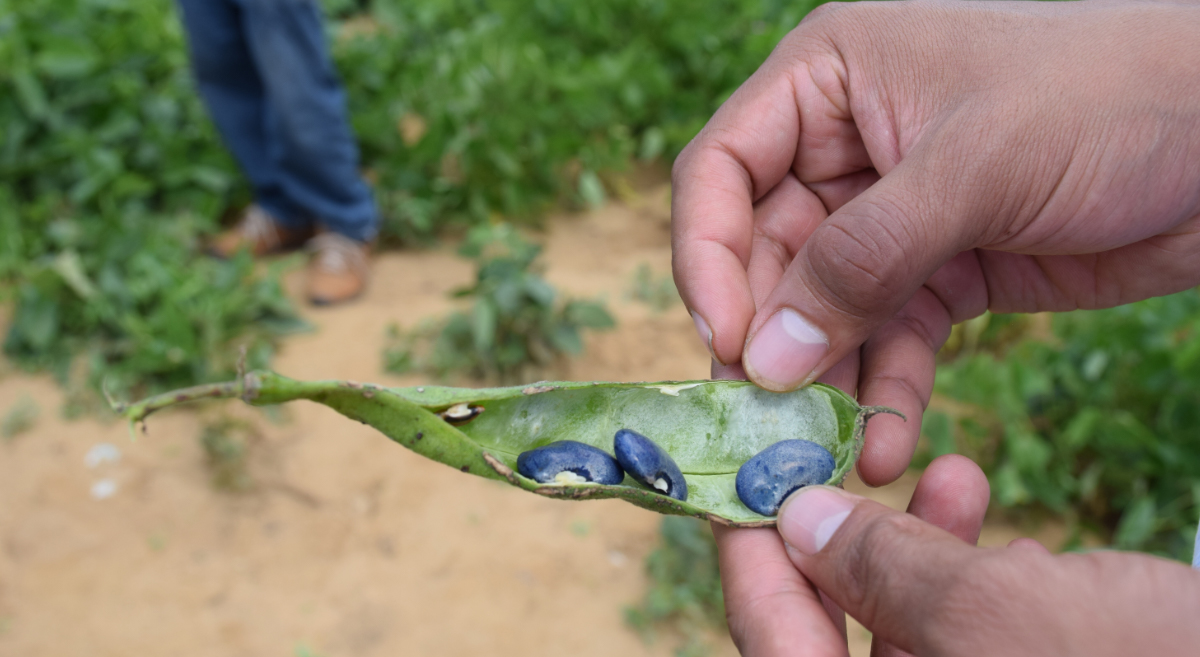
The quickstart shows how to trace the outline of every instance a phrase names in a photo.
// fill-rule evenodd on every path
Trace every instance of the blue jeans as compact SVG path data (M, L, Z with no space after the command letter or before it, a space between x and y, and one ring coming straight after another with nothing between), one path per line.
M257 202L281 223L294 229L317 223L360 242L372 239L377 231L377 213L371 191L358 173L358 151L347 118L344 94L326 47L320 11L314 0L179 0L189 40L197 86L223 139L252 184Z

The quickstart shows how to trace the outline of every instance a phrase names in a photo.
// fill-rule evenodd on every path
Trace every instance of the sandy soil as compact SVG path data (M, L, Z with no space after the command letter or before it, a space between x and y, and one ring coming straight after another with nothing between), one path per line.
M400 449L372 430L314 404L294 404L273 421L261 412L226 404L162 413L151 420L148 435L131 441L123 424L99 418L67 423L56 416L63 395L49 379L8 372L0 377L0 414L30 398L42 408L34 428L0 447L0 655L28 657L80 655L323 655L669 655L670 637L648 646L622 624L622 607L638 600L644 588L642 561L655 544L659 517L618 501L560 503L459 473ZM617 330L589 338L586 355L555 374L574 379L641 380L703 378L709 361L681 304L659 315L627 297L636 267L647 262L660 274L670 271L668 192L662 187L618 205L551 221L546 254L549 281L576 296L605 295L620 322ZM382 374L380 355L386 323L408 325L451 308L445 293L472 277L471 265L448 252L387 253L377 260L375 284L365 298L345 308L305 311L319 330L289 340L275 365L281 373L300 378L338 378L411 385L421 381ZM258 436L250 468L258 485L246 494L214 491L197 440L199 427L222 414L250 419ZM895 485L867 493L897 508L906 505L916 478L908 476ZM117 447L120 460L89 465L84 461L99 443ZM983 542L1000 545L1017 534L1010 526L992 523ZM869 634L852 624L852 653L866 656ZM116 484L111 497L95 499L97 482ZM715 655L736 654L728 639L717 637Z

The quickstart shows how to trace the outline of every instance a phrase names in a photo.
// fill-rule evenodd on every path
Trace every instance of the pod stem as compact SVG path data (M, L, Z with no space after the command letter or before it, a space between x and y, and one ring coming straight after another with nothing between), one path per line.
M899 417L903 420L907 421L907 417L901 412L894 408L883 406L865 406L861 408L859 416L861 423L865 426L866 421L875 415L882 414L891 414Z
M184 403L208 399L220 399L241 398L248 401L256 395L258 386L252 375L248 375L233 381L200 385L155 395L131 404L109 400L110 405L115 412L123 416L132 423L143 422L150 415L159 410Z

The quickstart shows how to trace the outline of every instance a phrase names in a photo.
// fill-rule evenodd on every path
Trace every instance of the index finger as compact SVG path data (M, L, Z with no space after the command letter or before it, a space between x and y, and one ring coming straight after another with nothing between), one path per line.
M747 274L753 238L754 202L782 180L795 160L800 121L789 76L774 74L765 66L740 87L678 158L673 169L672 194L673 267L676 284L714 358L725 364L738 363L755 309Z
M739 362L756 306L747 275L755 233L755 204L792 172L801 184L779 201L786 216L774 223L773 236L808 233L829 214L825 202L844 203L852 185L826 184L860 172L875 166L850 109L847 72L839 51L828 36L838 28L823 18L838 14L832 5L821 5L785 38L759 70L731 96L677 160L673 172L673 261L676 284L715 360L727 365Z
M846 653L844 615L838 614L842 627L837 626L818 592L790 562L778 533L772 529L734 529L713 524L712 528L718 547L722 585L731 635L741 654L756 657L843 657Z

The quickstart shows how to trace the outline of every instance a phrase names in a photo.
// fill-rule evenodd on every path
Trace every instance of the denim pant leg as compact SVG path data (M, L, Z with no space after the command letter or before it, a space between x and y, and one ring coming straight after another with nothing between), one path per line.
M304 210L288 200L282 183L284 177L270 146L271 139L267 127L268 102L266 92L253 57L246 45L242 24L243 12L236 0L178 0L189 43L192 65L198 89L223 140L251 182L257 202L281 223L293 227L301 227L309 222Z
M358 172L358 151L348 120L345 97L326 46L320 10L314 0L237 0L242 8L244 37L267 93L267 126L272 158L276 163L280 185L289 201L302 208L330 230L358 240L373 239L377 231L377 213L371 191Z

